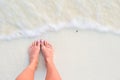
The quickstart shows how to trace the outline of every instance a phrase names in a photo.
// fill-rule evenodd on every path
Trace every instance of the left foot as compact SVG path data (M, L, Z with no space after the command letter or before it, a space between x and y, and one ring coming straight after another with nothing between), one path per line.
M39 56L40 50L40 41L36 41L34 42L33 42L29 49L29 53L30 67L31 69L36 70L38 63Z

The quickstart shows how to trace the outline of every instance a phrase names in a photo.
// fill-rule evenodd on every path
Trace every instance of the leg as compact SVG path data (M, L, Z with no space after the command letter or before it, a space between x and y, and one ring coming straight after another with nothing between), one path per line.
M28 66L16 79L17 80L34 80L34 74L38 64L38 60L40 49L40 41L35 41L31 46L29 49L29 59L30 57L29 61L30 59L30 64Z
M47 70L46 79L47 80L61 80L61 78L54 64L53 59L53 49L51 45L46 41L41 41L41 48L45 61Z

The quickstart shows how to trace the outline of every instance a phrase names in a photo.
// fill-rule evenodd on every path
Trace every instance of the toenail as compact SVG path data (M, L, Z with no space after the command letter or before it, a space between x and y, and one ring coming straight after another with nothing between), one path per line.
M42 42L43 42L43 40L39 40Z
M42 40L39 41L42 42Z
M38 41L37 40L36 45L38 45Z

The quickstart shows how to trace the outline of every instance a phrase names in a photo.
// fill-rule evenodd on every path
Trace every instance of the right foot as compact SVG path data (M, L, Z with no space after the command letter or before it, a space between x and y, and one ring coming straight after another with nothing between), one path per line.
M46 41L41 41L41 50L44 57L46 63L49 62L53 62L53 53L54 51L52 45Z
M34 42L33 42L29 49L29 53L30 67L31 69L36 70L38 64L38 60L40 51L40 41L36 41Z

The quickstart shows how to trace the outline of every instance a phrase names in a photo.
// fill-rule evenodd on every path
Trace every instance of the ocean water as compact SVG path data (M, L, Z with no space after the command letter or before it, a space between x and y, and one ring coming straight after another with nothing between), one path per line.
M93 30L101 32L108 32L120 35L120 14L120 0L0 0L0 40L9 40L21 38L26 38L39 36L45 33L52 31L58 31L65 28L74 28L86 30Z

